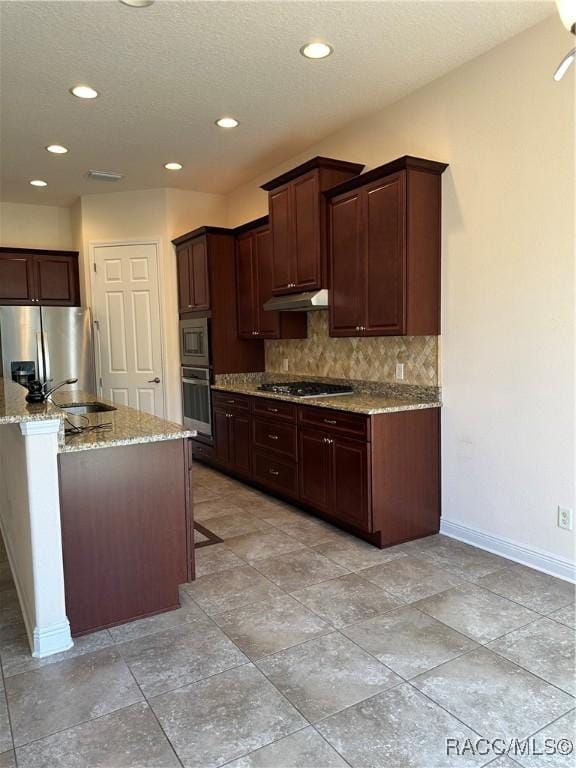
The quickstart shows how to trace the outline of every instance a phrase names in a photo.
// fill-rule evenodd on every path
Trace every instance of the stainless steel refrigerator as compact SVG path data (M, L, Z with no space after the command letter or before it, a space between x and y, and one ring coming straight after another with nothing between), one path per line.
M62 389L66 391L79 390L95 393L94 351L90 310L81 308L11 306L0 308L0 365L3 377L24 385L29 381L37 379L43 382L57 382L69 378L78 378L78 382Z

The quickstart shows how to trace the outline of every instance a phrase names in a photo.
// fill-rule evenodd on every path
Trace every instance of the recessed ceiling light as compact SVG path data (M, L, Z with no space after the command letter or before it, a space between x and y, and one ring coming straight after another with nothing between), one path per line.
M234 118L230 117L222 117L215 121L216 125L222 128L233 128L239 126L239 121Z
M140 8L141 7L147 7L153 4L154 0L120 0L121 3L128 6Z
M61 145L56 144L53 144L46 146L46 150L51 153L56 154L66 154L69 150L65 147Z
M310 42L300 48L300 53L305 57L311 59L322 59L327 57L333 53L333 48L328 44L320 42Z
M48 183L44 181L39 179L34 179L36 180L31 180L30 183L32 186L39 187L46 187Z
M99 94L96 90L89 86L83 85L78 85L70 89L70 92L75 96L79 98L86 99L92 99L97 98Z
M170 170L180 170L184 167L181 163L175 162L169 162L165 164L164 163L164 168Z

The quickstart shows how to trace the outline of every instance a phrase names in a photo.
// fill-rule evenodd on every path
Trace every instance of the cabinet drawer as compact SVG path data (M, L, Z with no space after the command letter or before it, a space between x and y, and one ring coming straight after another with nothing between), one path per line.
M201 442L192 439L190 442L191 444L192 455L193 459L210 461L214 460L214 446Z
M293 404L273 399L254 397L254 414L257 416L263 416L267 418L271 418L280 419L287 422L295 422L296 418L296 406Z
M213 391L212 395L214 407L223 410L250 412L250 398L246 396L232 393Z
M302 425L316 427L325 430L332 431L359 438L370 439L369 428L369 417L367 416L329 409L309 407L300 407L299 412L299 420Z
M297 455L297 440L296 425L283 424L257 418L254 420L253 435L253 447L271 451L275 453L280 454L290 459L295 460Z
M298 487L297 464L285 462L255 450L253 457L253 475L255 480L270 489L292 496L297 497Z

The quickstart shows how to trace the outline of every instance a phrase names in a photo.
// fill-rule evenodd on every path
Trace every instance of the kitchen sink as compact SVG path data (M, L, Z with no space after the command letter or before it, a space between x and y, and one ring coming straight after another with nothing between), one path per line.
M82 414L88 414L113 411L117 409L113 406L93 400L92 402L63 404L59 406L61 408L71 415Z

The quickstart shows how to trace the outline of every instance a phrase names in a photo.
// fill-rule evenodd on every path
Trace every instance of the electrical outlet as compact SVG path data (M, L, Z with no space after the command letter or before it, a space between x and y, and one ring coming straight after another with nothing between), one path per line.
M285 358L283 359L282 360L282 370L284 371L288 371L289 369L289 359Z
M404 380L405 372L405 367L404 363L397 363L396 366L396 379L399 380Z
M567 530L573 530L573 510L569 508L565 508L560 506L558 508L558 519L557 523L559 528Z

